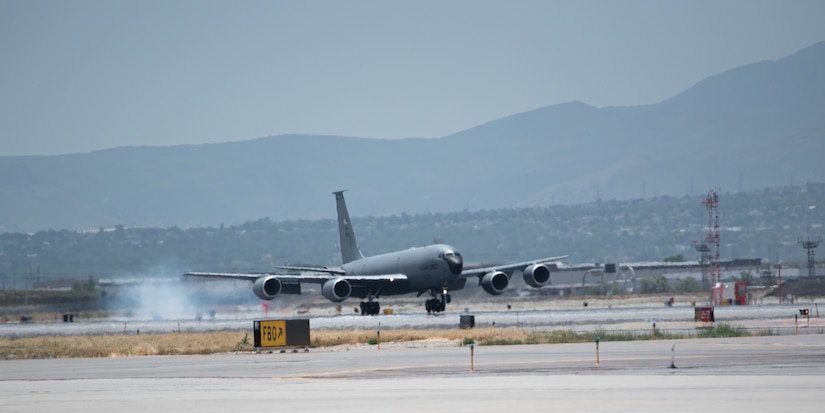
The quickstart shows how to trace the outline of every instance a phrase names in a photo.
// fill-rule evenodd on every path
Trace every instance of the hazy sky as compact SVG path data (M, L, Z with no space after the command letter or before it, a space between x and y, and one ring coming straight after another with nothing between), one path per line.
M671 97L706 77L737 66L786 56L825 39L825 1L377 1L48 1L0 0L0 155L64 154L131 145L170 145L235 141L288 133L329 134L375 138L441 137L505 116L576 99L598 107L649 104Z

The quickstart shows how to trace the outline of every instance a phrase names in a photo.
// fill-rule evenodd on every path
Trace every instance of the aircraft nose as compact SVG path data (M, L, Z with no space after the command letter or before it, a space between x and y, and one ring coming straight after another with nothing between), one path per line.
M461 274L463 267L463 258L459 255L454 255L452 256L447 256L443 258L448 264L448 266L452 274L457 275Z

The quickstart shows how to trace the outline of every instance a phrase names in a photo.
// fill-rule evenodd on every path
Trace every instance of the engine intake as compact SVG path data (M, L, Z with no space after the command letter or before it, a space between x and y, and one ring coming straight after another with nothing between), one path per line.
M550 269L546 266L542 264L533 264L524 269L523 276L525 283L532 287L538 288L547 284L550 279Z
M498 271L486 273L481 279L480 283L483 289L488 293L492 295L501 295L509 283L509 278L506 273Z
M271 276L266 276L256 279L253 285L253 291L260 299L267 300L271 300L277 297L281 293L282 287L282 283L277 277Z
M342 278L335 278L324 283L322 287L322 295L331 301L336 302L341 302L347 299L352 293L352 287L348 281Z

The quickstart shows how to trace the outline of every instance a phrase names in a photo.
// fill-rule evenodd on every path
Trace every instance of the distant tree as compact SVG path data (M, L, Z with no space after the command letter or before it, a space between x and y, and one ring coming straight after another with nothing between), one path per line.
M748 286L753 285L757 282L751 271L741 271L736 281L741 282L745 282Z
M698 292L702 291L702 286L700 282L696 278L689 277L678 280L675 287L675 291L680 292L689 293Z
M682 254L678 254L678 255L671 256L664 258L663 262L686 262L685 258Z
M641 279L640 286L640 292L644 294L657 293L668 292L669 290L667 279L663 276L655 276Z
M95 291L97 285L93 277L89 275L88 281L84 283L75 283L73 286L73 291L78 292L84 292L86 293Z

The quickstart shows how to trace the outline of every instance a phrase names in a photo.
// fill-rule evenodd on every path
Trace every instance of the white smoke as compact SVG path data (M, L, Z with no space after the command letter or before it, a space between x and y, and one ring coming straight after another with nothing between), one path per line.
M183 271L167 267L158 267L141 274L134 274L114 279L112 297L109 302L109 307L135 319L176 320L188 320L213 317L222 299L235 297L242 300L241 292L236 291L237 283L208 280L199 280L183 279ZM243 291L251 295L251 283L244 283L247 288Z
M150 281L146 283L134 285L125 289L124 293L128 294L135 307L132 311L134 317L144 319L148 318L169 320L180 319L193 319L199 311L197 304L192 302L189 291L188 293L178 280L171 280L167 282L158 282Z
M162 266L143 273L125 275L112 280L112 286L106 288L112 292L107 296L108 308L128 318L138 320L200 320L272 316L276 314L289 315L294 314L297 308L311 308L311 299L320 297L320 292L310 286L305 288L302 295L281 295L273 300L264 302L254 295L251 282L243 280L231 280L197 277L183 277L185 271L172 266Z

